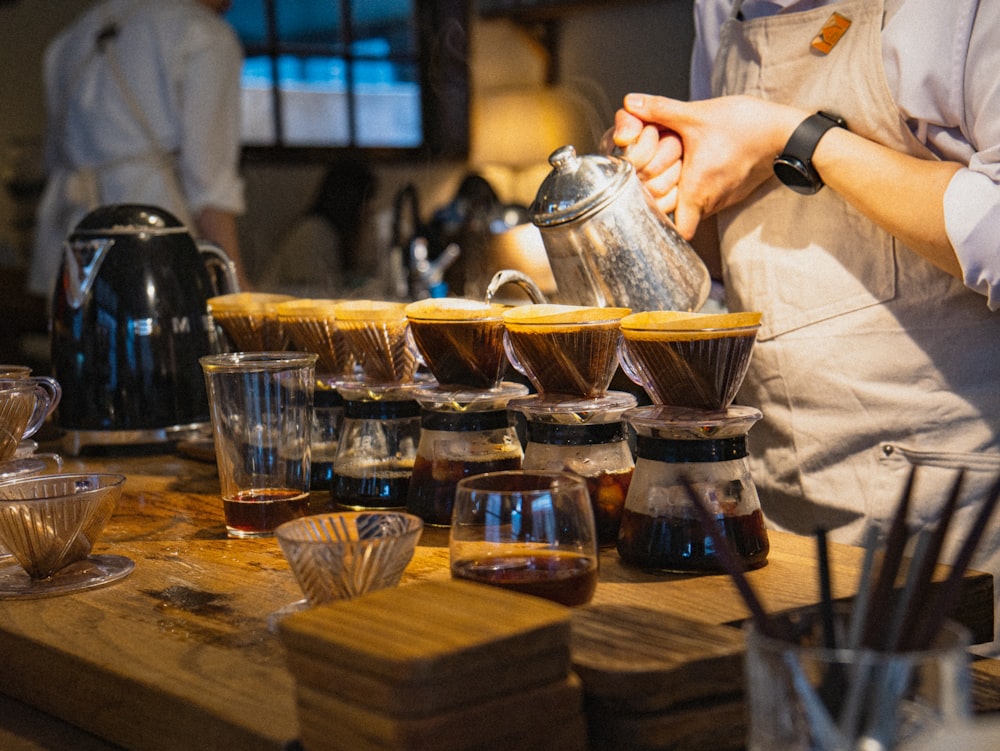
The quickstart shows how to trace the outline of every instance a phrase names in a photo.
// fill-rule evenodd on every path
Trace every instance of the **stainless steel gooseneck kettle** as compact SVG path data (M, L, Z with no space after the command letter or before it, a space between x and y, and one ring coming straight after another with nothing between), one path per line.
M84 217L67 239L53 299L51 330L52 371L64 393L55 420L65 432L64 450L77 455L85 446L156 443L174 440L209 423L204 377L197 358L220 350L221 344L207 307L208 297L238 289L234 265L225 253L213 245L198 246L178 218L154 206L125 204L99 207Z
M578 155L571 144L555 150L548 159L553 169L542 183L529 210L532 222L539 228L558 291L558 302L565 304L630 307L633 311L668 310L693 311L703 306L710 292L711 282L708 270L695 251L654 204L628 161L614 156Z

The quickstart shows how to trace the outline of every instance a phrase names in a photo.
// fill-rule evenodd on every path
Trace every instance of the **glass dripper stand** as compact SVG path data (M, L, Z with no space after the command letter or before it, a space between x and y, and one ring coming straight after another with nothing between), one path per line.
M509 404L511 410L522 414L525 418L527 442L523 465L525 469L569 471L583 478L586 482L594 512L597 536L600 545L614 545L617 539L626 496L631 481L634 465L629 439L629 428L623 415L637 404L635 396L626 392L608 391L603 396L588 398L568 398L558 395L536 395L512 400Z
M656 405L634 409L624 415L637 433L636 464L627 498L617 548L623 561L641 568L677 572L723 572L717 553L718 538L727 537L747 569L764 566L769 547L764 520L748 461L747 432L763 416L758 409L736 405L720 412ZM683 482L685 476L712 510L719 528L706 536Z

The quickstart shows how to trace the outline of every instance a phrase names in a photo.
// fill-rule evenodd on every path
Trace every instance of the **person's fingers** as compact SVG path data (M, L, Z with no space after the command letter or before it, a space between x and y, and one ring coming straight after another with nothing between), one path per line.
M655 205L663 214L668 215L676 211L677 205L677 200L678 192L676 186L660 196L652 192L654 191L649 191Z
M624 111L642 121L655 123L672 130L676 130L686 121L685 112L686 102L665 97L636 93L629 93L624 100Z
M674 224L678 231L685 239L690 240L693 238L701 218L701 212L700 208L693 204L679 199L676 206L673 211L674 215Z
M620 108L615 115L615 122L613 132L613 141L619 147L626 148L639 138L645 124L642 120Z
M672 190L676 188L679 180L681 168L681 161L676 161L667 169L651 177L643 178L643 183L652 195L659 197L667 195Z
M682 150L679 139L673 133L658 134L658 139L653 156L637 171L641 180L652 180L668 173L675 181L679 178Z
M624 157L630 161L638 173L642 173L656 157L660 139L658 129L651 125L646 125L642 129L637 138L622 150Z

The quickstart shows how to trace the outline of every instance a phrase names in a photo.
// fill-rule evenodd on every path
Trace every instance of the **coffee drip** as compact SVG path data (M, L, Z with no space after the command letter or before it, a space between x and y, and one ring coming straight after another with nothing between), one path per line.
M310 440L312 456L310 486L312 490L331 491L333 479L333 464L337 453L344 415L344 400L335 386L338 381L354 373L355 359L337 325L335 308L339 301L324 299L302 299L294 298L273 301L273 320L269 329L272 335L291 342L297 349L318 354Z
M405 507L420 434L420 407L413 395L415 390L430 380L417 372L418 356L410 341L404 303L363 300L338 302L333 308L337 329L357 365L352 373L333 380L332 384L343 399L343 419L332 470L332 506L339 509L384 509Z

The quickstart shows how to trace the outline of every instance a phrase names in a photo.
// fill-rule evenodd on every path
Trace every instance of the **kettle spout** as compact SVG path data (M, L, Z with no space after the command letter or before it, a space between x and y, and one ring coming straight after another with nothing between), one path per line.
M520 271L512 269L504 269L497 272L492 278L487 288L485 295L486 302L491 303L500 288L508 284L514 284L520 287L526 292L533 303L540 304L548 303L545 295L534 281L528 276Z
M220 288L214 290L213 296L240 292L240 287L235 264L229 256L218 246L207 241L199 240L197 245L204 264L208 271L213 285Z

